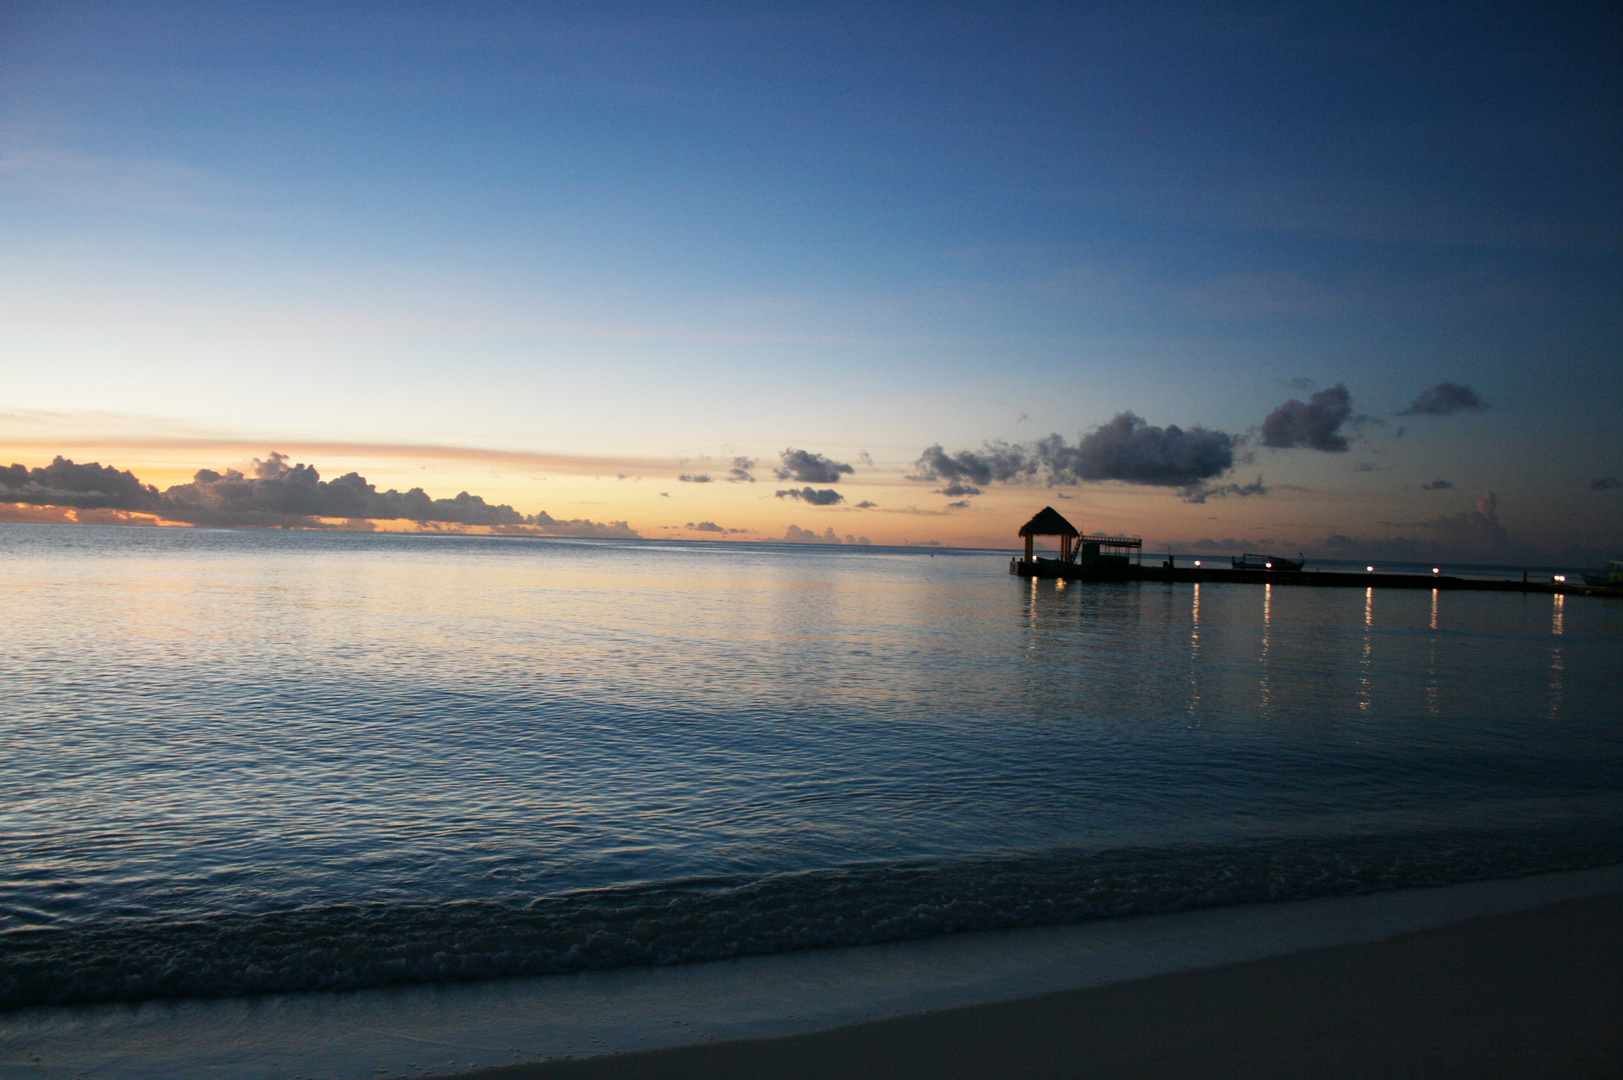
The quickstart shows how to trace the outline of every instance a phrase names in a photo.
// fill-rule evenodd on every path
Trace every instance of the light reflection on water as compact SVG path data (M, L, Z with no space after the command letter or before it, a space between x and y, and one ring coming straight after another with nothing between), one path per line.
M1623 751L1615 697L1623 605L1579 597L1546 613L1542 597L1451 593L1442 631L1437 593L1215 585L1038 585L1006 574L1006 556L847 549L0 526L0 556L9 632L0 649L0 867L0 927L98 925L121 918L179 919L339 902L527 904L541 897L715 875L760 875L1184 843L1571 825L1617 810Z

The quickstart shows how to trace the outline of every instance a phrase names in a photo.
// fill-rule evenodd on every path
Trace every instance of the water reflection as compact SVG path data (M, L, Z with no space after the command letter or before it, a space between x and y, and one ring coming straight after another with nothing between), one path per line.
M1201 699L1199 676L1200 666L1201 628L1200 618L1201 586L1198 582L1193 585L1193 594L1191 604L1191 620L1189 658L1189 711L1192 716L1196 713Z
M1558 640L1552 645L1551 652L1548 716L1551 720L1557 719L1560 712L1564 696L1564 653L1561 638L1564 633L1564 594L1555 594L1553 600L1551 633Z
M1429 716L1436 717L1440 715L1440 690L1437 660L1438 639L1435 633L1438 629L1438 610L1440 590L1433 588L1431 602L1430 629L1435 632L1428 638L1428 655L1426 669L1426 684L1424 694L1426 709Z
M1272 588L1271 584L1265 584L1263 600L1263 626L1260 661L1262 672L1259 685L1262 710L1266 712L1270 707L1272 692L1269 675L1269 661L1271 624Z
M1359 668L1359 684L1358 704L1361 711L1369 712L1373 707L1372 654L1373 603L1374 591L1373 586L1366 589L1364 620L1364 633Z

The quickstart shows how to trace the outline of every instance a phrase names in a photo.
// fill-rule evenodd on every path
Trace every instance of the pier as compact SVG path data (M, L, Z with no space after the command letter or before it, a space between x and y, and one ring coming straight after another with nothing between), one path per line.
M1025 542L1025 555L1011 559L1009 572L1024 578L1093 582L1229 583L1321 587L1492 591L1560 595L1591 595L1623 597L1623 585L1588 585L1582 581L1470 578L1439 573L1428 574L1295 569L1281 570L1192 565L1178 566L1170 554L1163 563L1142 564L1142 538L1083 534L1051 508L1045 508L1020 530ZM1039 536L1060 536L1061 558L1045 558L1035 555L1034 539Z

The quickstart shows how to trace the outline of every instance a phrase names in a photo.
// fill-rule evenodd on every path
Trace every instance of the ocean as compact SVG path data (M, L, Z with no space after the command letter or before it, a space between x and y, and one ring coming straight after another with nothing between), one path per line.
M1330 897L1623 863L1623 607L1616 599L1480 592L1029 582L1007 574L1008 553L858 547L0 524L0 1010L460 983L514 976L644 967L1280 900Z

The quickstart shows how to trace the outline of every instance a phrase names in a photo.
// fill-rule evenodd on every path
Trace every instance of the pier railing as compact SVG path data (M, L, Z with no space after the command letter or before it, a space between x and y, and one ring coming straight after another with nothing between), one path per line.
M1141 537L1132 537L1120 535L1092 534L1085 534L1078 537L1077 542L1092 542L1107 546L1135 548L1141 548L1143 542Z

